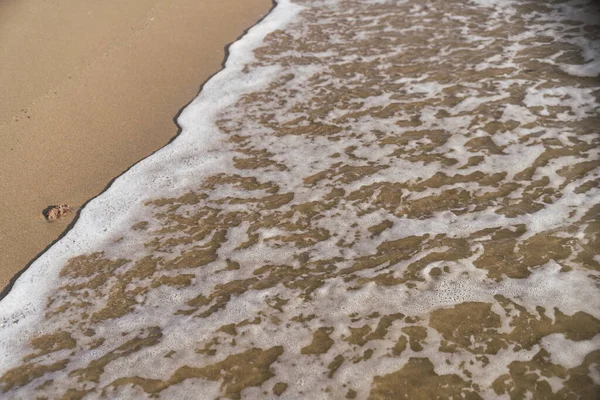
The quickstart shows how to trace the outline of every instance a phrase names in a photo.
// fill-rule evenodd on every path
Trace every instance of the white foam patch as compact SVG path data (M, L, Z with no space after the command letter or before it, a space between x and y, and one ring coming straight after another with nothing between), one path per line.
M575 341L570 340L561 334L554 334L546 336L542 340L543 346L547 349L550 354L551 363L557 364L569 369L577 367L583 363L586 355L600 348L600 335L597 335L593 338L589 340ZM568 352L563 351L568 348ZM600 382L596 382L598 385Z

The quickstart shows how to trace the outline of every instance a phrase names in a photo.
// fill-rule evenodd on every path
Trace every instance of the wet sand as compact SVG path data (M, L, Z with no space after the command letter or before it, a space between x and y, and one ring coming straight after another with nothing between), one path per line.
M0 3L0 85L2 92L0 99L0 249L0 288L5 288L10 279L64 232L74 216L49 224L41 213L49 205L65 203L78 207L100 193L116 177L133 164L161 147L178 133L173 117L196 96L200 86L206 79L219 70L225 55L224 48L269 11L272 4L267 0L195 0L139 0L128 2L112 0L91 4L70 0L48 3L31 0L5 0Z

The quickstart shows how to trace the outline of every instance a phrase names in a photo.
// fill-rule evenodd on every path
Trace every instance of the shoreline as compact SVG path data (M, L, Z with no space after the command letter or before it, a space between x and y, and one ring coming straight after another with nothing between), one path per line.
M252 0L239 4L232 0L218 2L182 0L174 4L158 0L140 0L131 4L120 4L115 12L107 3L90 10L93 5L78 5L74 0L63 0L51 10L36 8L34 0L10 0L0 5L0 22L6 31L0 44L0 56L9 54L10 65L0 77L0 84L6 88L4 100L0 105L0 136L5 144L0 149L0 206L4 211L0 216L0 290L6 294L19 274L68 230L76 214L52 223L46 222L41 212L48 206L64 203L78 208L102 192L119 176L133 165L170 142L180 132L175 120L183 108L197 96L203 83L222 68L228 46L266 15L273 6L269 0ZM34 25L37 12L43 14L47 25Z

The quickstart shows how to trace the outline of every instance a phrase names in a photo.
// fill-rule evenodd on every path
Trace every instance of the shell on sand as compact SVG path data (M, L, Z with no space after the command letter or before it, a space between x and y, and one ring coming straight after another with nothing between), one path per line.
M56 205L48 207L44 212L46 218L48 222L54 221L63 217L73 211L72 207L66 204L59 204L61 205Z

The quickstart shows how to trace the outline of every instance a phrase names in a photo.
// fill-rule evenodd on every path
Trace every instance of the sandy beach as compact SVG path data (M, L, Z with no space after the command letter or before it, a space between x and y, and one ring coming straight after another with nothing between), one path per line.
M202 83L219 69L225 56L225 47L268 12L272 5L268 0L176 0L139 0L124 2L112 0L96 3L62 0L50 3L31 0L5 0L0 3L0 87L2 91L0 98L0 230L0 287L5 288L12 278L67 229L75 214L63 220L51 223L45 221L42 212L47 206L63 203L78 207L100 193L112 180L138 161L164 145L178 133L174 119L182 108L196 96Z
M0 10L14 41L0 55L23 54L23 61L6 63L10 116L3 124L3 196L7 266L23 267L45 244L62 237L34 260L0 300L0 397L14 399L358 399L600 399L600 46L600 11L593 0L542 2L535 0L279 0L264 19L270 4L204 3L137 2L94 9L55 1L50 7L39 2L32 8ZM50 204L85 205L71 228L60 236L70 221L45 222L40 212ZM225 67L206 81L227 53ZM62 6L64 19L51 17Z

